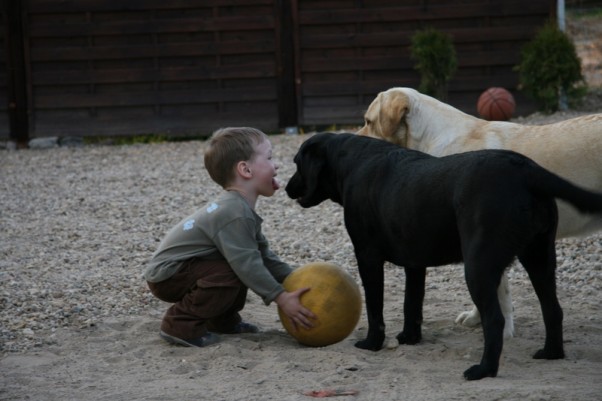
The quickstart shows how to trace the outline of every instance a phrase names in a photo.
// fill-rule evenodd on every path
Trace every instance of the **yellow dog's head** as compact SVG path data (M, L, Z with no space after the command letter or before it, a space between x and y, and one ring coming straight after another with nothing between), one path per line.
M405 117L410 109L410 100L408 95L403 88L394 88L379 93L375 99L370 105L364 116L365 124L356 134L366 136L382 139L407 148L408 127Z

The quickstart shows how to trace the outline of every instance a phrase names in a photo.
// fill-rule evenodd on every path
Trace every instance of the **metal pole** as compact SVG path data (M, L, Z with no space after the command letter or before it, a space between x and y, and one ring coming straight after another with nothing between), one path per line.
M565 0L557 0L557 17L558 27L560 31L564 32L566 31L565 14ZM559 101L559 106L558 104L560 110L568 110L568 105L566 93L563 88L560 88Z

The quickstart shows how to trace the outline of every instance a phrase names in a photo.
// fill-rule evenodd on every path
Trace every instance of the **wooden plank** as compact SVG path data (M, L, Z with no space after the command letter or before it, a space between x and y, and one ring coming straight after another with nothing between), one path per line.
M322 72L368 70L399 70L400 72L404 70L413 70L414 62L407 57L364 57L360 59L354 58L305 58L301 63L302 69L304 73L317 72ZM515 65L519 62L519 56L516 54L508 54L496 52L476 52L458 56L458 68L477 66L507 66L511 67Z
M416 80L408 80L400 79L394 82L386 81L354 81L342 83L340 82L309 82L303 85L303 91L302 93L304 97L342 95L365 94L374 94L394 86L412 86L416 84Z
M462 54L458 54L458 67L459 69L467 67L479 66L479 67L502 66L507 66L512 68L519 63L520 59L519 53L521 49L517 49L510 53L503 53L495 51L488 51L474 52Z
M354 0L340 1L342 0L303 0L299 3L298 8L300 11L308 9L311 10L331 10L351 8L355 7L359 4ZM364 4L367 2L363 2L362 6L367 7L375 0L371 0L368 4ZM399 0L397 0L395 5L399 5Z
M237 89L219 89L199 91L147 91L124 93L110 93L82 94L66 93L61 96L54 94L37 94L34 99L36 109L86 108L95 107L125 107L149 105L165 105L220 102L234 102L268 100L276 101L276 89L272 87L256 87L245 90Z
M372 70L408 70L413 69L413 62L409 58L395 57L362 57L361 59L353 58L330 58L310 59L306 58L301 61L301 68L304 73L312 72L341 71Z
M67 47L63 48L32 48L31 57L33 62L48 61L57 62L67 60L100 60L150 58L158 57L165 58L171 57L221 55L225 55L261 53L269 54L275 52L275 43L271 40L261 42L250 42L246 43L234 42L208 43L164 44L146 44L122 46L101 46L74 48Z
M180 136L194 136L209 137L214 130L226 126L252 126L263 130L267 133L276 131L278 126L276 112L271 109L265 109L262 113L256 112L252 114L232 113L198 113L174 116L170 115L164 116L160 115L141 117L135 113L118 115L120 117L98 119L94 118L82 119L79 115L74 113L71 117L62 115L58 118L51 115L38 119L32 136L46 136L50 135L73 136L130 136L140 134L158 134Z
M141 21L92 21L85 23L58 24L53 22L41 23L33 23L30 28L32 38L45 37L99 36L104 35L123 35L184 32L188 33L199 32L259 30L274 30L274 20L272 16L227 16L229 17L203 18L176 18L167 20L159 19L152 19Z
M141 82L166 82L233 79L254 78L274 78L276 73L274 65L269 63L256 63L252 64L246 64L219 66L200 65L193 67L143 68L103 69L73 70L68 69L52 71L44 70L33 72L32 77L36 86L53 85L110 84Z
M362 105L354 105L356 106L326 107L304 107L304 115L307 116L302 123L306 125L313 124L351 123L358 125L362 125L363 121L363 116L365 112L365 107Z
M436 20L484 17L493 18L498 16L535 15L539 14L545 16L549 15L549 0L534 0L529 2L517 1L512 1L472 4L450 4L419 7L395 7L379 9L360 8L332 10L309 10L300 12L299 19L301 25L316 25L349 24L373 22L429 21Z
M131 0L124 1L122 0L64 0L60 1L52 0L36 0L30 2L30 11L36 13L88 12L115 11L165 10L184 9L201 8L225 6L252 6L271 5L274 0L229 0L226 2L222 0Z
M318 49L344 47L377 47L394 46L402 48L411 45L411 37L415 31L399 31L395 32L363 33L352 33L344 35L328 34L314 34L304 35L301 42L302 49ZM452 36L454 44L501 41L525 41L532 37L536 27L531 26L509 27L482 27L463 29L449 29L444 32Z
M404 75L394 81L372 81L332 82L309 82L303 85L303 97L346 95L361 94L371 94L374 96L379 92L394 87L417 87L419 83L419 78L410 78ZM499 86L507 88L515 88L518 83L518 78L515 73L508 69L502 73L494 75L481 74L464 77L455 77L449 82L449 92L465 90L480 90L492 86Z
M482 91L486 88L493 87L503 87L507 89L515 89L518 85L518 77L509 70L505 74L487 75L481 75L470 77L456 78L450 81L448 87L450 92L466 90L471 91Z

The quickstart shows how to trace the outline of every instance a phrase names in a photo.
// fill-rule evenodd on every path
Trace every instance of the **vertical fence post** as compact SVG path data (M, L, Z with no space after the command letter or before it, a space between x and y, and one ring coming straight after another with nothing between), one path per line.
M9 127L10 131L9 136L10 140L15 141L18 147L26 147L29 139L28 107L27 96L27 70L25 62L25 45L23 25L23 21L24 9L22 0L2 0L3 10L6 20L5 26L7 74L7 81Z
M560 31L564 32L566 31L565 10L565 4L564 0L557 0L557 13L558 27ZM566 91L562 88L560 88L559 103L559 110L563 111L568 109L568 103Z
M275 0L275 7L276 40L277 74L277 91L278 113L278 123L280 128L294 126L298 125L295 77L294 30L291 4L291 0Z

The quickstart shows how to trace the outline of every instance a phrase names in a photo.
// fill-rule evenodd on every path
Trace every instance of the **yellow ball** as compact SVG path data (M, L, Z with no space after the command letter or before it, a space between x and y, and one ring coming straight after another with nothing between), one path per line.
M317 319L313 321L314 327L308 330L302 327L295 329L291 321L279 308L278 312L282 323L287 332L301 344L318 347L336 343L347 337L356 326L360 317L362 306L361 293L358 285L350 275L338 266L328 263L317 262L307 264L295 270L287 277L283 283L284 288L289 292L308 287L312 289L301 296L301 303L316 315Z

